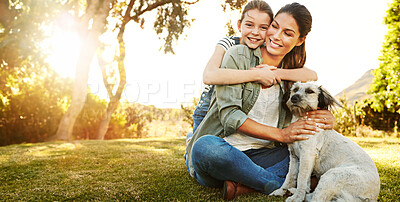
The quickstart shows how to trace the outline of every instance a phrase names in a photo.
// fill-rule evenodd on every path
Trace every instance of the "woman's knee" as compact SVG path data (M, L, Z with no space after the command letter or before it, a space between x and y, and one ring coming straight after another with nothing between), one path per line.
M206 135L201 137L194 143L192 151L195 151L203 153L213 151L211 150L217 149L221 146L221 142L224 141L223 139L216 136L210 135Z
M202 159L206 158L208 162L209 161L214 161L218 162L225 161L224 159L228 157L230 152L229 151L232 147L223 139L219 137L211 135L205 135L198 139L194 144L192 150L192 158L197 159L202 158Z

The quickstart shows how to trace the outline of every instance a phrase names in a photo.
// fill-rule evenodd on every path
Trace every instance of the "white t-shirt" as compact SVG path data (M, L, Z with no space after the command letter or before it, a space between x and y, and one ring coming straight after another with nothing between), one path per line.
M275 84L275 85L269 88L264 89L260 89L260 93L258 97L256 102L253 107L250 111L248 115L249 118L259 123L273 127L277 127L279 119L279 110L280 102L279 98L280 88L279 84ZM224 138L225 140L233 146L242 151L245 151L251 149L259 149L265 147L271 146L273 145L271 141L256 138L245 135L240 133L236 133L231 135Z

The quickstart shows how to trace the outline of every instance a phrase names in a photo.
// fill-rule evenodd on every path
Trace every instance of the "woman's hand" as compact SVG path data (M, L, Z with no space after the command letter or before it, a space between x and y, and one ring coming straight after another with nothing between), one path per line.
M326 130L332 130L335 124L335 118L332 113L328 110L316 110L314 111L307 112L306 118L314 120L317 124L319 128Z
M280 134L281 138L280 142L287 143L292 143L296 141L305 140L309 138L305 136L300 136L303 135L313 135L320 130L318 127L316 122L312 119L301 119L291 124L287 127L288 128L282 129Z
M279 78L274 72L273 74L273 70L277 69L276 67L265 65L267 64L261 64L263 65L259 65L254 68L249 68L253 71L258 71L257 75L259 75L259 79L256 81L261 84L265 87L270 87L276 84L281 82L280 76Z

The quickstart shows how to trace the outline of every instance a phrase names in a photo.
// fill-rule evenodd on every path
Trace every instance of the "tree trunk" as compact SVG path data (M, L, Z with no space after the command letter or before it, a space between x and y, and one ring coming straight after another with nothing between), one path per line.
M86 100L87 93L88 75L91 63L94 55L100 43L99 40L99 36L104 32L104 28L106 24L106 18L110 10L110 4L106 2L101 3L100 5L99 1L94 1L93 4L89 4L86 14L82 17L82 23L86 30L86 35L83 40L84 42L81 47L80 54L77 62L76 69L75 79L74 84L71 104L61 120L57 131L55 136L49 140L71 140L74 124L84 105ZM93 18L93 24L92 29L88 29L89 25L89 21Z
M96 135L97 139L102 140L104 140L104 138L108 130L110 120L111 120L112 115L117 108L119 104L122 94L126 84L126 75L124 63L125 55L125 48L124 50L125 45L123 44L122 44L124 52L123 56L123 60L119 62L118 67L119 71L120 79L117 91L114 96L113 94L112 96L112 91L109 91L108 93L110 97L110 101L107 107L107 109L103 115ZM108 79L103 79L104 81Z
M136 1L129 1L131 2L127 5L127 9L125 13L124 17L120 26L117 38L119 43L119 57L116 57L118 62L119 82L117 90L114 96L113 90L108 83L107 78L106 72L104 63L99 62L102 69L103 81L108 93L110 99L110 103L108 104L107 109L103 115L96 136L98 140L103 140L107 132L109 127L109 123L111 119L112 115L117 108L118 107L121 96L126 84L126 79L125 62L124 64L125 58L125 43L123 39L125 28L128 22L132 19L130 16L131 11L135 2Z
M112 115L117 108L119 103L119 99L116 103L115 101L109 103L105 112L103 115L96 135L97 139L102 140L104 140L104 138L108 130L110 121L112 116Z

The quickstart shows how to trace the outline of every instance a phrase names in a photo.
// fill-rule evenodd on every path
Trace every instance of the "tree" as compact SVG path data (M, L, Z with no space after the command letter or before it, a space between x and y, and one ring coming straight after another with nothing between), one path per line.
M197 105L199 101L199 98L195 98L195 96L192 100L192 103L189 105L183 106L185 105L181 104L181 109L183 112L183 121L187 122L188 123L193 127L194 123L192 116Z
M99 0L86 0L86 11L80 18L80 27L84 38L84 42L81 47L79 56L76 67L75 81L74 82L72 97L72 101L67 111L61 120L56 135L50 139L52 140L70 140L71 138L75 122L85 103L87 93L88 75L91 63L96 51L100 44L99 38L102 33L104 33L106 24L106 20L115 1ZM79 1L75 1L76 2L75 8L79 6Z
M154 114L151 109L153 107L143 105L138 103L133 103L125 109L126 117L126 121L127 119L125 126L131 130L129 131L135 132L137 138L141 138L146 136L148 127L148 124L153 121L154 117Z
M60 1L54 0L44 0L40 1L24 0L19 0L7 1L0 1L0 114L0 145L25 142L35 142L42 141L47 137L53 134L57 128L54 123L59 121L63 112L63 108L61 103L65 95L69 93L70 89L68 88L69 80L58 77L45 61L46 55L42 51L40 44L46 37L44 25L50 24L62 8Z
M387 11L387 15L384 19L384 23L388 26L388 34L386 35L382 50L382 54L379 59L380 61L380 67L373 72L375 77L369 92L372 96L372 108L380 112L386 109L390 112L400 114L400 81L399 83L400 77L400 0L394 0ZM398 120L399 116L395 119Z
M118 30L117 38L119 46L115 59L118 69L119 79L114 79L114 81L118 80L118 86L116 92L113 94L115 83L109 83L105 62L100 62L104 83L106 87L110 101L104 114L97 133L97 139L103 139L108 129L108 125L114 112L117 108L126 83L125 58L125 47L124 36L126 25L132 21L140 23L142 27L145 21L143 15L154 10L157 10L157 15L156 20L154 23L154 28L157 34L162 35L166 29L166 35L163 39L165 42L164 51L173 53L172 42L179 39L179 36L183 33L184 29L190 25L190 21L187 17L187 13L188 5L198 2L199 1L191 2L176 0L139 1L131 0L128 4L125 2L120 2L115 5L111 14L121 20L115 25L115 30Z
M130 22L140 23L140 26L143 27L145 22L144 14L157 10L157 15L154 24L154 29L156 32L165 43L163 47L165 53L174 53L172 45L174 41L178 40L180 36L193 20L188 18L188 7L198 2L199 0L192 1L172 0L142 0L138 1L134 0L129 1L125 1L115 4L110 15L119 19L115 27L118 32L117 37L119 45L115 61L118 67L118 71L119 79L111 79L118 82L117 90L113 94L115 83L109 83L109 79L110 75L107 74L105 62L100 59L100 66L102 70L103 80L104 84L106 87L110 101L104 114L97 133L97 139L103 139L108 129L108 125L113 113L117 108L126 83L125 61L125 52L124 33L126 25ZM246 1L242 0L233 1L231 0L225 0L224 11L226 10L228 5L231 10L237 9L241 8ZM112 65L108 65L109 69Z

